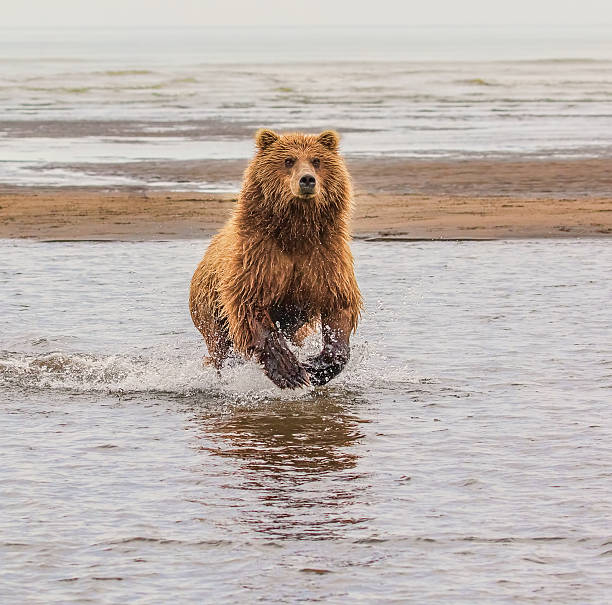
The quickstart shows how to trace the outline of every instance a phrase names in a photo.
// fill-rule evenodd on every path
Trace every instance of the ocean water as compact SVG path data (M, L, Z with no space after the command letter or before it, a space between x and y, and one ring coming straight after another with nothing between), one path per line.
M294 28L272 29L238 28L167 30L1 30L0 48L0 183L15 185L125 185L215 189L215 182L203 177L192 182L158 182L137 170L120 177L108 165L118 163L248 158L253 150L252 136L257 127L309 131L333 127L343 134L342 151L349 156L370 157L387 156L429 158L509 157L609 157L612 149L612 27L584 28Z
M380 602L441 603L605 603L612 590L612 413L612 285L609 277L612 249L606 240L566 240L474 242L355 242L357 275L367 303L348 368L325 388L281 393L250 363L227 368L220 377L200 363L205 350L187 310L188 283L207 242L56 242L0 241L0 457L0 545L2 600L8 603L222 603L322 601L328 603Z

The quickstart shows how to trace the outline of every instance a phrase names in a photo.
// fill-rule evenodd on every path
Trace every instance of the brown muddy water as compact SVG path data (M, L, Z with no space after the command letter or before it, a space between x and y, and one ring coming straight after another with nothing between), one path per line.
M187 306L188 282L206 242L60 243L0 241L0 503L1 602L12 603L242 603L246 602L533 603L605 603L612 592L612 247L607 240L380 243L357 242L354 247L366 308L348 369L327 387L288 394L275 389L252 363L227 369L220 380L200 363L204 347L190 321Z

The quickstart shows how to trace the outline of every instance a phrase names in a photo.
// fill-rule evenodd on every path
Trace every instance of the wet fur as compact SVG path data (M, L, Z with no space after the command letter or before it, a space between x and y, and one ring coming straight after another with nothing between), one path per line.
M246 170L242 189L232 216L211 242L192 279L190 295L190 310L195 325L204 336L212 363L219 369L232 348L248 357L255 356L271 379L280 386L296 387L311 381L322 385L328 374L299 364L284 342L284 336L299 344L318 323L329 324L332 334L324 334L324 349L316 359L321 368L327 363L324 358L338 357L333 343L342 341L342 367L348 358L348 337L357 327L362 301L354 273L348 222L351 202L351 188L349 174L337 150L339 137L330 130L317 136L294 133L280 136L268 129L256 134L257 153ZM306 172L315 174L317 183L313 196L306 197L299 194L299 180ZM296 161L289 169L285 163L288 157Z

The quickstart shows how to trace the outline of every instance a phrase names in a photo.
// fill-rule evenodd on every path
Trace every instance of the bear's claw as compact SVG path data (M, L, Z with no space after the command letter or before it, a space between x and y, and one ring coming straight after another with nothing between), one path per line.
M272 332L267 337L262 351L256 354L258 360L263 366L265 374L281 389L288 388L293 389L304 386L309 386L310 382L308 374L305 369L301 366L295 356L278 333Z
M348 355L330 355L324 352L320 355L309 357L303 365L310 378L310 382L316 386L320 386L324 385L341 372L348 360Z

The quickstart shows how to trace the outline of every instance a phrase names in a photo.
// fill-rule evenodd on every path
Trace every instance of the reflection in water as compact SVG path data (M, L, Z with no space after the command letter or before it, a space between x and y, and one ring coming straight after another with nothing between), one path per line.
M221 415L213 411L199 412L193 419L205 433L202 438L208 443L200 448L214 455L238 461L238 471L231 475L223 487L235 493L236 501L244 504L240 521L248 524L251 529L275 538L311 537L320 539L338 537L340 528L365 520L351 516L351 506L366 488L363 474L355 471L359 460L358 447L363 436L359 424L365 422L354 413L360 403L354 394L326 389L305 400L275 400L253 407L235 407L229 413Z

